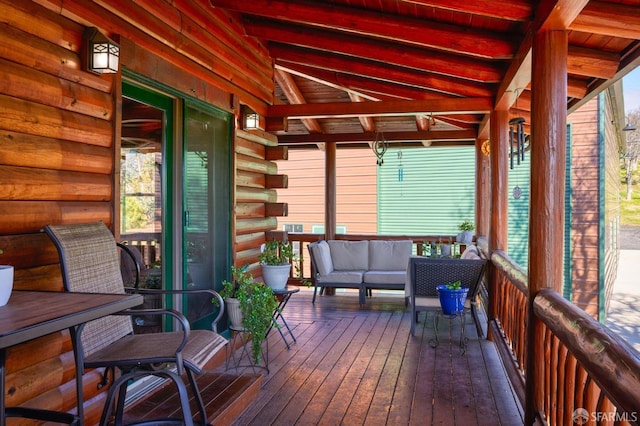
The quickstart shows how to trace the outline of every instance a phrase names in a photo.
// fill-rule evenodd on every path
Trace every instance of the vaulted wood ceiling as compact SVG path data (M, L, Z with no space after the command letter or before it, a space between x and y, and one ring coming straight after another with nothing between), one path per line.
M524 117L530 123L532 33L541 28L569 28L568 89L567 107L572 110L640 64L640 0L543 0L539 2L522 0L321 0L210 0L211 6L225 9L243 23L246 33L264 43L275 63L276 99L268 111L266 130L276 133L281 144L300 146L325 142L369 143L380 134L391 143L437 145L456 143L472 144L475 139L488 137L488 113L494 108L511 108L511 115Z

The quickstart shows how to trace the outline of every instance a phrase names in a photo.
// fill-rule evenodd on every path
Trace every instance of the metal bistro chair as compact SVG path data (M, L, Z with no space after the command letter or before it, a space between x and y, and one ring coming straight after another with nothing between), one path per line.
M471 311L479 338L483 335L477 311L477 305L476 301L479 291L481 281L487 260L481 259L461 259L431 258L415 256L410 258L408 269L408 280L410 284L411 324L411 334L414 335L419 312L431 310L437 311L440 307L438 293L436 289L437 285L446 284L460 279L462 286L469 288L465 305L465 310Z
M186 388L181 376L185 371L190 383L203 424L207 423L205 407L195 380L195 374L200 374L207 363L228 341L214 330L223 313L223 301L214 290L194 290L209 293L218 300L219 311L212 324L212 330L191 330L186 317L175 310L131 310L97 320L71 330L76 363L77 402L78 416L83 420L83 392L82 379L85 369L105 367L103 385L107 383L110 369L115 379L115 368L122 370L122 375L112 383L108 393L100 424L108 424L117 393L115 424L122 424L127 385L131 379L152 375L171 380L176 386L181 403L183 418L166 418L140 422L148 424L180 424L193 425L193 420ZM120 257L117 244L109 229L101 222L60 226L47 225L45 230L58 249L65 291L97 293L124 293L129 290L124 287L120 267ZM180 323L181 331L133 335L131 316L169 314ZM169 290L164 293L190 293L194 291ZM164 363L168 363L166 368L151 368ZM175 364L175 372L171 367Z

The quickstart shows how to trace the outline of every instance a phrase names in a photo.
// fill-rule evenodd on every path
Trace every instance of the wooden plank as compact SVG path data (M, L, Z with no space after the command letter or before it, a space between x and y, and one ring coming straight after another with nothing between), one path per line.
M78 202L72 201L11 201L3 200L0 204L0 226L7 234L22 234L40 231L44 225L51 223L60 224L65 224L98 221L102 221L108 224L112 222L112 211L108 201L103 202L83 201ZM35 253L40 251L36 247L32 247ZM3 248L7 250L6 244Z
M33 135L6 130L0 133L0 164L26 167L106 174L110 174L113 169L113 154L110 148L46 137Z
M109 175L101 175L72 172L66 172L38 169L31 169L9 166L0 166L0 173L3 177L3 184L0 188L0 199L7 200L38 201L79 201L83 200L90 201L107 201L111 200L113 182Z
M42 103L46 105L65 110L79 113L103 120L111 120L113 111L113 100L111 95L40 71L2 59L0 59L0 92L6 95L30 101Z
M81 62L79 54L79 45L77 53L66 48L56 45L44 39L39 38L22 30L10 26L4 23L0 23L0 57L44 72L48 74L81 84L109 94L112 90L113 80L111 76L99 76L81 70ZM43 22L52 22L43 19L40 14L49 12L38 7L38 13L32 17L37 19L29 22L28 26L40 27ZM21 5L26 4L21 1ZM72 35L74 34L67 30Z
M107 121L69 111L62 110L52 107L0 94L0 129L59 139L63 139L106 147L111 147L113 143L113 138L111 123Z

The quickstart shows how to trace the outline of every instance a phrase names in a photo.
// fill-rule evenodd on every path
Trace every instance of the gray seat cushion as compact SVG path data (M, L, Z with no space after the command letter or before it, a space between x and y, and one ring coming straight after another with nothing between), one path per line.
M364 277L364 284L388 284L392 285L395 284L399 285L398 289L404 289L406 278L406 270L396 271L382 271L377 270L373 271L369 271L365 272ZM406 266L406 260L405 263Z
M320 275L316 279L319 284L329 283L334 284L334 283L347 284L361 284L363 279L364 271L343 271L335 270L330 273L324 276Z

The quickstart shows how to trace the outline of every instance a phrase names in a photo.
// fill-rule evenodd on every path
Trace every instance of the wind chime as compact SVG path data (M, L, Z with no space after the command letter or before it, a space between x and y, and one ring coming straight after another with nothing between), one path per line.
M509 135L510 157L510 169L513 170L514 166L514 158L518 165L524 160L525 146L525 138L524 127L525 119L522 117L515 117L509 121ZM516 184L513 191L513 195L515 199L519 199L521 197L522 191L520 187ZM515 110L517 110L518 93L516 92Z
M378 166L382 166L383 162L383 157L385 153L388 148L388 142L384 139L384 135L380 132L376 132L375 140L374 140L372 145L372 149L377 158L377 162L376 162Z
M517 165L520 165L521 161L524 161L525 143L524 124L526 120L522 117L516 117L509 121L510 156L510 168L514 169L514 155L517 161ZM513 149L515 144L515 150Z

